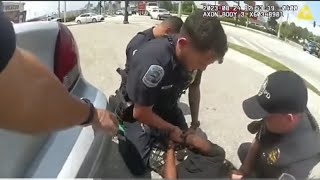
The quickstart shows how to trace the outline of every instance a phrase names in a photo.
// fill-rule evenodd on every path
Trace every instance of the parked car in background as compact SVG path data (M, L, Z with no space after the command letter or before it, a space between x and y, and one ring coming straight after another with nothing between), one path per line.
M48 21L58 22L62 22L62 19L60 18L55 18Z
M249 23L249 27L252 26L254 26L265 30L268 29L264 26L257 23Z
M84 13L86 14L82 14L77 17L76 17L75 21L77 24L86 23L96 22L100 22L104 20L104 16L95 14L96 13Z
M0 129L0 159L1 163L0 168L0 178L83 178L93 176L96 170L101 167L100 160L105 154L105 148L112 143L112 137L102 132L94 132L91 126L87 127L77 126L52 133L33 135L29 135L6 130ZM43 21L30 22L14 24L14 28L17 38L17 45L22 48L34 53L57 77L69 92L71 94L79 98L84 97L89 99L93 103L95 107L106 109L108 104L107 99L104 93L86 81L81 72L80 63L80 59L77 45L69 29L63 23Z
M119 10L118 10L114 13L117 15L124 15L125 14L125 10L123 9ZM128 15L132 15L132 10L130 9L128 9Z
M117 15L123 15L123 11L122 10L118 10L114 13Z
M156 8L160 8L158 7L158 3L156 2L148 2L147 4L146 2L146 7L147 15L150 15L152 10L152 9Z
M157 19L159 20L167 18L171 16L170 12L168 10L159 8L154 8L150 13L151 20L152 19Z
M319 45L315 42L311 42L313 41L309 42L303 45L303 51L306 51L312 55L317 56L315 57L320 57L320 50Z

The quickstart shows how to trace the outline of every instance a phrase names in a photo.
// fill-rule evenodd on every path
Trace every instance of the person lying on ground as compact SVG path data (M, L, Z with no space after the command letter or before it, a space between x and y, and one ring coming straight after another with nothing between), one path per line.
M233 169L233 165L225 159L225 152L223 148L218 145L211 142L206 138L204 133L200 133L203 135L199 135L193 130L188 130L185 134L185 144L189 151L187 158L178 164L175 157L175 145L171 142L169 143L167 153L166 151L165 163L163 172L162 176L167 179L171 179L198 178L229 178Z

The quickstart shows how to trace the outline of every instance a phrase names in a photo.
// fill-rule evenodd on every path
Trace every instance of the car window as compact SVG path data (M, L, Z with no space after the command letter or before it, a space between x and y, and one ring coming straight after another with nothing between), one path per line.
M159 10L159 12L165 12L165 10Z
M88 15L86 14L82 14L84 15L80 15L80 17L86 17Z
M153 10L152 11L152 12L156 12L158 10L155 9Z
M148 3L147 6L157 6L157 3Z

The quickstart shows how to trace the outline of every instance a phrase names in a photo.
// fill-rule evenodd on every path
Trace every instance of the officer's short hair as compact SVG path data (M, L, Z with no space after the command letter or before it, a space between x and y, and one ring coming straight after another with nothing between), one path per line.
M215 52L222 61L224 56L228 49L227 38L223 28L218 18L216 17L204 17L204 11L199 9L190 15L188 17L182 26L180 33L182 36L186 36L190 38L195 47L199 49L204 51L211 50Z
M179 32L181 28L183 23L182 19L176 16L171 16L167 18L162 21L162 23L168 24L171 29L172 29L172 33L179 33Z

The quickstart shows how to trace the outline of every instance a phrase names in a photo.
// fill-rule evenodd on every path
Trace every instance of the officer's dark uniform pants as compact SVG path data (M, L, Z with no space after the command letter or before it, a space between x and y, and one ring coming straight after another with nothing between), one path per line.
M126 140L119 140L119 151L123 158L127 166L134 175L143 175L149 166L149 158L152 147L154 143L159 138L159 130L151 128L146 125L141 124L141 123L137 121L132 123L124 122L125 128L125 134ZM155 113L172 124L179 127L183 130L187 130L188 126L185 120L182 110L177 106L169 110L164 110L159 113Z

